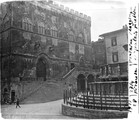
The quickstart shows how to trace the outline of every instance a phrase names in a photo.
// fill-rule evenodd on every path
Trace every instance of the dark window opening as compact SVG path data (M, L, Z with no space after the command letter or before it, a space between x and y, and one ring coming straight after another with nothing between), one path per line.
M75 64L73 63L71 63L71 68L72 70L75 66Z
M112 52L112 56L113 62L118 62L118 52L114 52L113 54Z
M116 46L117 45L117 41L116 37L112 37L111 40L111 44L112 46Z

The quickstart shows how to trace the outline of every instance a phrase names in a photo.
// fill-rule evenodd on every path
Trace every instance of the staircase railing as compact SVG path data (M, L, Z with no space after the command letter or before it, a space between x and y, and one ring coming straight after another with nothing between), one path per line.
M67 74L62 77L62 80L67 78L68 77L74 72L75 68L74 66L74 68L70 70Z

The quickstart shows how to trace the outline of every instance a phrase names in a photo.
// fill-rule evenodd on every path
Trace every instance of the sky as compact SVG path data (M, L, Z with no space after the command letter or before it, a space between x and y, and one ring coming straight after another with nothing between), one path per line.
M123 26L123 25L127 24L127 17L128 19L127 10L128 12L127 1L129 0L52 0L55 2L59 4L61 4L65 6L66 7L70 7L68 8L73 9L81 13L85 14L89 16L91 16L91 41L97 41L99 37L101 34L117 30L122 28ZM8 0L2 0L2 2L6 1ZM12 1L14 0L10 0L8 1Z
M127 3L123 3L125 2L122 0L52 0L54 1L72 9L77 10L77 11L85 14L89 16L91 16L91 41L97 41L99 37L101 34L117 30L122 28L123 26L123 25L127 24L127 17L128 19L127 10Z

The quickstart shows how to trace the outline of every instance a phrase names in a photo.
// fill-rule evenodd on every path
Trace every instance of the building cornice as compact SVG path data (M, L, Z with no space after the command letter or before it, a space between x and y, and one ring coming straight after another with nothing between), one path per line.
M99 35L101 37L105 37L110 35L119 33L120 32L124 32L128 30L127 28L123 28L123 29L116 30L111 32L109 32Z

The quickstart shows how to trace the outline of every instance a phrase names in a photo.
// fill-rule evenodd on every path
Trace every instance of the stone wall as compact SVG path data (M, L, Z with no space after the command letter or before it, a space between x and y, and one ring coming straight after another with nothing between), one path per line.
M127 118L128 114L128 112L122 111L109 111L103 110L87 109L81 108L81 107L79 108L71 106L69 106L62 104L62 114L65 115L75 117L85 118L94 119L112 119L123 118Z
M51 75L57 77L57 74L65 74L65 65L72 63L78 63L81 56L83 56L86 62L90 64L92 60L91 41L90 29L91 25L91 19L87 16L74 11L75 10L69 10L63 6L58 6L52 2L44 2L42 5L42 2L36 2L30 1L32 2L24 1L13 1L15 2L4 3L8 5L6 5L6 10L10 15L12 11L12 17L7 15L3 21L4 26L2 36L1 34L3 54L14 54L14 57L10 58L4 58L3 62L3 66L2 66L4 73L2 73L4 78L5 78L10 74L6 72L9 70L8 66L12 68L9 72L11 71L10 77L18 77L26 69L35 73L34 69L36 65L37 59L39 55L43 53L57 61L57 59L61 59L57 63L53 62L49 64L49 68L51 68L53 75ZM12 27L10 30L6 28ZM12 18L12 22L10 21ZM65 61L67 62L60 62Z
M10 86L10 91L9 88L6 82L4 83L2 83L1 89L0 93L2 94L1 98L2 96L2 102L3 100L4 91L5 87L7 89L9 94L9 98L11 98L12 95L11 94L13 90L15 92L15 96L16 96L21 99L24 98L30 94L38 88L44 83L44 81L40 79L38 81L36 80L29 79L21 81L20 82L20 78L18 77L13 77L15 78L11 78L12 83L11 81Z

